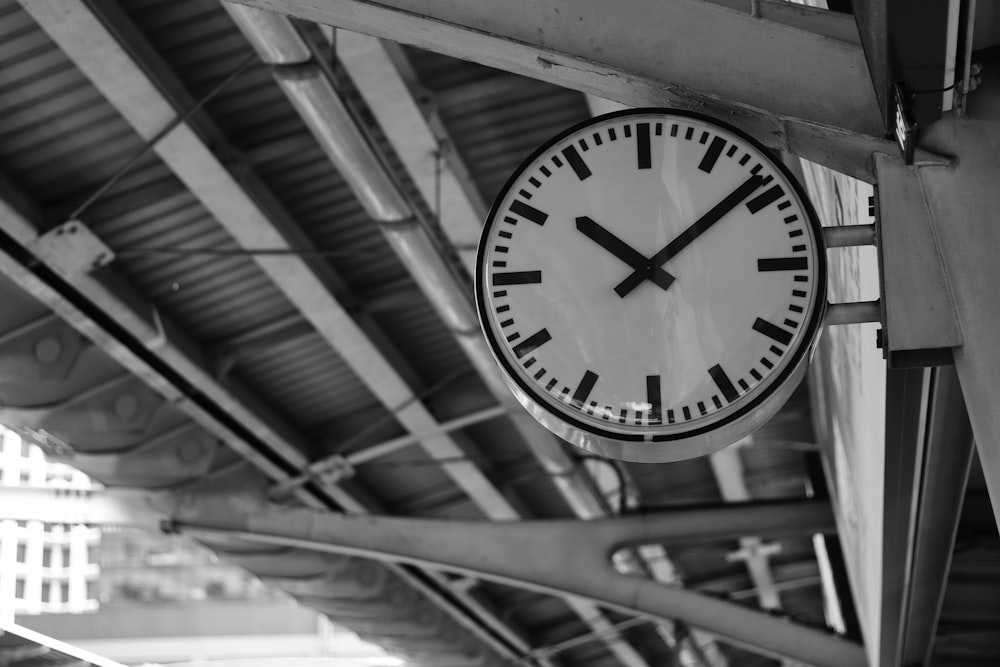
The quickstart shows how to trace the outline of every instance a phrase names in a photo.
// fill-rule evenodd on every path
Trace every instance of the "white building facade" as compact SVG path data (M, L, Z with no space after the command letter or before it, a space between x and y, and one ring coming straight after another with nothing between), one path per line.
M99 606L97 595L100 569L96 559L102 531L89 526L2 519L0 523L0 621L13 621L15 614L36 614L46 612L78 612L96 610ZM0 427L0 486L24 486L79 490L90 489L96 487L86 475L63 464L48 462L38 447L23 441L16 433Z

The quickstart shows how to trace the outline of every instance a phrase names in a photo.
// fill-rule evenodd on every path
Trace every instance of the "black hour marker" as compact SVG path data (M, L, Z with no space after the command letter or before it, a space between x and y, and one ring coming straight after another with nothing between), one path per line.
M519 195L525 198L530 200L532 196L531 193L523 189L519 190Z
M544 368L540 368L533 376L535 380L538 380L546 374L547 370Z
M752 326L754 330L759 332L781 344L786 345L792 340L793 334L764 319L758 317Z
M501 238L510 239L512 238L512 233L504 230L501 231L497 233Z
M699 143L704 145L707 141L707 140L710 135L710 133L706 131L703 131L703 132L699 139Z
M798 324L799 323L795 321L790 319L785 319L784 322L785 325L791 328L797 328Z
M742 378L737 381L740 386L744 391L748 391L749 390L749 386L747 382L743 379Z
M651 167L650 127L649 123L638 123L636 126L637 169L650 169Z
M507 342L512 342L520 338L521 337L520 333L516 332L506 337Z
M677 124L672 124L671 129L670 136L672 137L676 137L678 133L679 128Z
M503 313L509 311L510 307L509 305L506 304L499 306L496 308L496 312L499 313Z
M762 357L760 361L762 365L769 369L773 369L773 365L766 357Z
M517 219L509 216L505 216L503 221L512 225L516 225L517 223Z
M532 366L537 362L536 358L532 357L525 361L523 365L526 369L531 367Z
M617 138L616 133L614 128L609 128L608 132L610 141L616 141Z
M546 390L550 391L555 387L558 382L558 380L554 378L553 378L547 383L546 388Z
M663 124L658 122L655 126L655 135L657 136L661 136L662 134Z
M587 165L583 160L574 146L568 146L561 151L578 178L582 181L591 176L591 171Z
M574 392L571 401L578 409L584 405L599 376L591 371L587 370Z
M792 312L799 313L803 313L804 309L800 306L794 304L789 306L789 308Z
M784 210L790 207L792 202L786 201L779 204L778 207L779 210Z
M675 417L674 412L672 409L668 409L667 412L667 419L668 423L672 424L675 423Z
M515 272L497 272L492 274L493 285L498 286L528 284L541 283L542 280L541 271L517 271Z
M624 135L627 139L628 138L632 136L631 130L631 126L627 124L625 124L623 130L624 128Z
M798 219L797 215L792 215L784 218L784 223L789 224L798 220Z
M744 155L739 161L740 166L745 166L747 162L748 162L750 158L750 154L744 154Z
M803 252L807 250L806 246L801 244L797 244L799 245L793 245L792 250L794 252Z
M775 185L748 202L746 205L751 214L755 214L784 195L784 191L779 185Z
M808 282L808 277L804 275L797 275L792 279L796 282Z
M646 381L647 401L650 405L650 420L656 423L660 423L662 419L661 384L661 375L646 376Z
M586 139L580 139L578 143L583 151L588 151L589 147L585 140Z
M516 357L520 359L532 352L550 340L552 335L544 328L530 336L514 347L513 351Z
M704 402L700 401L697 404L697 406L701 415L704 416L708 413L707 412Z
M738 149L738 146L734 144L734 145L730 147L726 154L730 158L734 156Z
M491 265L495 268L505 268L508 262L504 261L493 261Z
M796 289L792 291L792 295L795 297L803 298L807 296L807 294L805 291Z
M738 398L738 392L728 376L719 364L712 367L708 371L713 380L727 401L731 403Z
M508 319L500 323L501 328L505 328L514 324L514 320L512 319Z
M691 419L691 415L689 407L685 406L682 408L682 412L685 420L689 420Z
M530 184L531 183L534 187L539 187L541 183L536 178L532 177L528 179Z
M626 424L628 409L626 408L622 408L619 413L618 421L622 424Z
M715 137L710 144L698 166L699 170L710 174L727 142L720 137Z
M758 259L758 272L779 271L793 271L806 270L808 267L808 257L787 257L785 258L774 258Z
M794 229L790 231L789 232L789 237L791 238L795 238L802 235L803 231L800 229Z
M507 291L505 290L498 290L493 292L493 296L496 298L500 298L508 296L507 295Z
M751 375L755 380L760 381L762 378L761 374L755 369L751 369L750 372Z
M548 214L541 211L531 206L520 200L516 200L511 204L510 211L515 214L527 219L539 225L543 225L547 219Z
M541 166L540 169L541 173L547 178L551 176L551 171L545 166Z
M713 403L717 409L722 409L723 405L721 401L717 395L713 395L712 398Z
M593 133L592 137L595 143L595 145L600 146L603 144L603 140L600 135L599 133Z
M557 156L553 156L552 160L554 165L558 168L561 168L563 164L562 160Z
M756 164L751 170L751 174L753 175L757 175L763 167L760 164Z
M769 349L770 352L780 357L783 353L782 349L774 345L772 345Z
M687 140L691 140L693 136L694 131L694 127L688 127L686 130L685 135L685 139Z
M509 248L505 246L501 246L497 245L499 246L495 246L494 250L499 253L507 253L509 249Z

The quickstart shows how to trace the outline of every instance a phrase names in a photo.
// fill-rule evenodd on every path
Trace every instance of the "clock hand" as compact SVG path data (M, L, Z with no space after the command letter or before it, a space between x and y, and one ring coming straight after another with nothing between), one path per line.
M662 249L651 257L645 266L636 268L632 273L615 287L615 291L622 299L626 296L654 271L658 270L666 262L675 256L722 218L759 187L763 181L762 177L755 175L748 179Z
M646 272L648 261L646 257L631 247L605 228L588 217L582 216L576 218L576 226L578 230L632 268L634 272L642 271L642 279L648 278L666 291L675 278L663 269L657 268Z

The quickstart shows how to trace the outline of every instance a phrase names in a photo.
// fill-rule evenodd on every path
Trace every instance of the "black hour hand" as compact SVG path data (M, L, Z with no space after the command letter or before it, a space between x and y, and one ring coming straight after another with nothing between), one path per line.
M651 280L661 288L667 290L675 279L671 274L659 267L651 270L646 270L650 260L602 226L586 216L576 217L576 226L578 230L637 272L642 272L643 276Z

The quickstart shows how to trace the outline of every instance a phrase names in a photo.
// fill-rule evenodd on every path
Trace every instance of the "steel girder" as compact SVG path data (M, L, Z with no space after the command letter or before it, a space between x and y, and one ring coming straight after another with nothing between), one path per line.
M679 620L731 642L775 656L828 667L865 666L862 646L819 630L794 624L763 612L701 594L616 572L610 559L618 549L653 543L734 538L750 533L762 535L811 534L834 531L833 512L826 502L802 500L752 503L677 509L611 519L504 522L496 523L340 515L273 506L248 495L230 495L223 498L190 494L174 497L165 508L175 529L196 537L222 533L237 538L447 569L549 594L579 596L614 609L661 620Z
M609 4L598 0L494 3L484 0L456 3L445 0L427 0L416 6L396 0L350 0L334 3L311 0L233 0L238 3L396 41L535 78L635 106L670 106L706 112L740 127L767 144L872 183L874 174L870 156L875 152L898 155L895 145L885 139L878 106L853 17L769 0L744 4L722 0L683 0L668 3L646 0ZM948 164L948 158L918 150L917 163ZM757 14L746 11L751 5L758 8Z
M906 257L882 253L883 272L912 271L915 278L909 289L936 283L941 291L934 303L944 303L945 309L926 314L924 326L938 331L937 318L950 318L949 332L957 330L961 337L952 353L987 482L995 516L1000 524L1000 411L995 407L1000 391L1000 349L997 345L997 333L1000 329L1000 267L995 258L1000 242L1000 230L995 221L1000 205L1000 166L996 157L1000 152L1000 81L987 78L968 98L966 119L952 114L925 129L920 142L924 147L958 156L958 162L951 168L931 167L906 168L894 162L879 161L877 165L880 182L878 197L882 215L908 206L915 193L933 241L933 270L943 270L943 279L929 283L923 274L930 269L905 264ZM981 53L984 69L994 72L1000 67L1000 55ZM913 294L906 296L907 281L899 280L902 296L917 304ZM894 295L885 293L886 302Z

